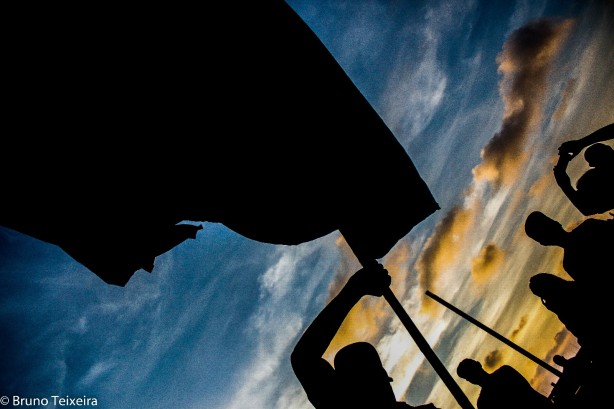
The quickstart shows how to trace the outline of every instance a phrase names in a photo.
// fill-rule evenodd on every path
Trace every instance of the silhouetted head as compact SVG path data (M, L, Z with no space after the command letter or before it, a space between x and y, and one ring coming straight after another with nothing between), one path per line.
M590 146L585 150L584 157L588 164L592 167L598 167L613 166L614 158L614 149L607 145L601 143L597 143Z
M480 362L472 359L467 358L462 360L457 367L457 375L476 385L483 385L484 382L488 374L483 368Z
M344 384L352 391L356 401L362 404L369 402L373 402L374 407L386 403L397 402L390 382L392 381L382 364L377 350L370 344L366 342L358 342L346 346L338 351L334 359L334 363L335 371L338 376L340 381Z
M565 367L570 361L570 359L568 359L561 355L554 355L552 358L554 363L560 366L561 366Z
M563 228L561 224L542 213L538 211L533 211L527 218L525 222L525 231L528 236L544 246L549 246L553 245L562 246L564 242L567 233Z
M555 275L547 273L540 273L533 276L529 279L529 289L537 296L543 298L550 299L554 297L565 297L570 289L566 286L569 282Z

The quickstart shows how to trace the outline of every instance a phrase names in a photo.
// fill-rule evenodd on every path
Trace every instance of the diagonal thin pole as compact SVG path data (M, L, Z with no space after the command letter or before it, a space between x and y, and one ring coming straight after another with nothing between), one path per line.
M383 293L384 297L403 324L421 351L450 391L462 409L474 409L471 403L434 352L426 340L407 313L402 306L390 288Z
M470 401L439 359L402 305L398 300L390 288L387 288L383 295L387 302L408 331L411 336L420 350L452 394L462 409L474 409ZM376 260L363 260L357 255L358 258L363 267L376 263Z
M562 377L562 372L558 370L529 352L482 323L436 295L427 290L425 294L432 298L480 328L504 343L511 347L558 377Z

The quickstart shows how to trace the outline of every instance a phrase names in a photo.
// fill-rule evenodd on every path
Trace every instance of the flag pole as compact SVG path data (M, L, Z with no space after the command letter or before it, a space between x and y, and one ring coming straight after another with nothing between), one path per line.
M444 383L452 394L462 409L474 409L471 403L443 364L439 359L428 343L411 318L405 310L390 288L387 288L382 294L392 309L403 324L413 339L420 350ZM365 267L375 264L376 260L370 259L364 260L357 254L360 263Z
M441 298L427 290L425 294L448 308L496 338L511 347L558 377L562 377L562 372L553 367L544 361L538 358L534 355L511 341L487 326Z

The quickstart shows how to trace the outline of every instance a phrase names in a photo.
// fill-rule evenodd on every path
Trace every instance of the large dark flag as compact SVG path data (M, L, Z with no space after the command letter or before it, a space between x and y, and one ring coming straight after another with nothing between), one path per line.
M262 242L286 245L300 244L339 230L355 252L368 259L381 258L415 226L439 208L406 151L314 33L284 1L259 2L218 2L189 5L147 4L140 8L107 4L23 5L5 11L5 19L12 22L5 38L4 130L2 199L0 225L61 247L65 252L108 283L123 286L138 269L153 270L155 257L197 235L201 222L220 222L241 235Z

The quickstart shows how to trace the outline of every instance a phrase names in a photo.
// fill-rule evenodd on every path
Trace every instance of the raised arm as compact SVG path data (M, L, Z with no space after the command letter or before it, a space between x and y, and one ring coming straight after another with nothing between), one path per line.
M579 139L566 141L561 144L558 151L560 156L567 156L571 159L581 152L585 148L595 143L602 142L607 140L614 139L614 123L605 126L595 131L590 134Z
M568 152L566 153L562 153L559 147L559 158L556 165L554 166L553 171L555 179L558 185L563 192L574 205L577 209L580 204L581 197L571 184L571 180L567 172L567 167L572 158L575 156Z
M563 143L559 148L559 159L553 170L555 179L557 183L563 192L579 211L586 216L602 212L602 202L606 199L601 198L602 194L601 190L597 191L593 189L585 189L581 192L573 187L567 171L568 164L575 156L585 148L596 143L614 139L614 124L610 124L578 140L571 140Z
M570 178L566 171L569 160L567 155L561 155L553 170L555 179L559 187L569 200L583 215L588 216L603 212L604 210L602 203L605 199L605 194L601 194L600 191L596 192L592 191L579 191L572 186Z
M341 291L333 298L308 327L296 345L291 355L291 363L294 371L310 399L317 399L318 394L327 389L327 383L332 375L332 366L326 361L322 357L348 314L354 306L364 295L381 296L383 292L391 283L391 279L387 271L380 263L371 267L366 267L356 272L348 281Z

